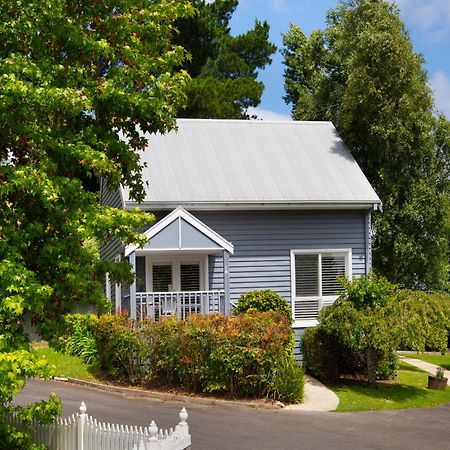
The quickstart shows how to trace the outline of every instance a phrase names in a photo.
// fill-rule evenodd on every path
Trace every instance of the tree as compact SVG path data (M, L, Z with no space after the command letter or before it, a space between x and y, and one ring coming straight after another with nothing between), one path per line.
M319 317L319 325L331 339L335 339L345 347L355 351L364 353L367 364L366 370L369 384L375 383L379 364L387 360L390 355L394 355L401 343L417 351L424 351L427 346L439 350L446 349L448 332L450 328L450 297L442 295L401 290L384 279L373 276L367 278L363 277L351 281L343 280L344 292L332 306L322 311Z
M11 398L23 385L27 376L48 374L48 370L35 358L23 333L23 318L28 313L38 322L55 320L79 301L94 304L104 304L103 284L105 272L109 272L114 280L130 280L129 265L101 261L92 250L89 239L102 243L116 237L124 242L140 242L140 235L134 230L151 220L153 216L135 211L127 212L100 205L98 195L83 188L83 181L101 177L107 179L110 189L116 189L121 184L128 187L133 198L140 201L144 194L140 171L139 151L146 147L147 137L138 132L164 132L175 127L176 110L185 99L185 88L189 77L185 71L178 70L185 56L184 48L171 44L175 20L192 14L192 6L185 0L133 0L107 1L31 0L24 2L5 0L0 3L0 201L3 206L0 221L0 396L2 407L0 414L0 441L11 448L31 448L19 432L15 435L3 419L12 409ZM55 414L59 407L53 402L45 410ZM34 406L23 413L41 417Z
M217 0L213 1L193 0L196 11L195 16L182 19L177 22L179 32L176 42L189 51L190 57L183 65L193 79L188 88L188 105L179 113L182 117L205 118L224 118L233 119L248 118L247 108L257 106L260 102L264 86L262 82L257 81L257 70L262 69L271 62L270 56L276 51L276 47L269 42L269 26L267 22L262 23L256 20L254 28L243 34L231 37L229 25L232 15L238 5L238 0Z
M426 289L448 289L449 251L449 221L448 188L444 189L442 155L438 148L437 136L443 136L443 122L438 127L433 116L433 102L421 56L413 51L411 42L394 4L385 0L349 0L340 2L337 8L328 13L326 30L314 31L309 38L294 24L284 36L284 48L286 101L293 104L292 115L297 120L332 120L357 161L382 200L385 210L374 217L374 268L391 280L407 287Z

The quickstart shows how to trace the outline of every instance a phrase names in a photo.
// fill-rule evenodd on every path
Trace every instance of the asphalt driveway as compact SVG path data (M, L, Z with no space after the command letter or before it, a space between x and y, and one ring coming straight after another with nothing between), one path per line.
M86 403L89 413L101 421L147 426L153 418L158 426L169 427L177 423L179 410L185 405L189 414L189 424L194 450L256 449L261 450L316 449L369 449L450 450L450 404L439 408L350 413L315 413L257 409L237 406L209 406L177 402L165 402L144 398L139 398L51 381L30 380L15 402L22 404L47 398L50 392L57 392L63 400L64 416L76 412L82 400Z

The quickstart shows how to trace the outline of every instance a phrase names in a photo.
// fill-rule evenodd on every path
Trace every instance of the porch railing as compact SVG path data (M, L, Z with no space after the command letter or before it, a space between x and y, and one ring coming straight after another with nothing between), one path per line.
M162 317L169 316L175 316L181 319L185 319L188 315L193 313L210 314L217 312L221 313L225 313L225 292L221 290L216 290L212 291L194 291L172 292L136 292L136 317L139 319L150 318L158 320Z

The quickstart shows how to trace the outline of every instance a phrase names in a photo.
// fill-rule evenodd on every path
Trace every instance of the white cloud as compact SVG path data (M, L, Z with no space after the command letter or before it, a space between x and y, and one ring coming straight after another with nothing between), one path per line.
M438 112L443 112L447 118L450 118L450 81L447 77L444 72L438 71L430 79L429 83L434 93L436 108Z
M272 0L272 7L276 12L281 13L285 13L289 12L290 9L286 1L287 0Z
M247 109L247 113L251 116L256 115L259 120L268 121L292 121L292 119L290 115L288 115L264 109L251 107Z
M450 0L396 0L395 2L400 8L402 18L408 23L417 27L425 34L427 38L434 42L439 42L447 39L450 35Z

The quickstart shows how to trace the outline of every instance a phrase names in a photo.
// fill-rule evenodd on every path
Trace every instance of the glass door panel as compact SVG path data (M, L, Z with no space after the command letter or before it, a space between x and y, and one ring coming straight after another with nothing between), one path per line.
M155 263L152 267L153 288L153 292L168 292L172 291L172 266L168 264L155 265Z
M182 263L180 266L180 283L181 291L200 291L200 265L197 263Z

